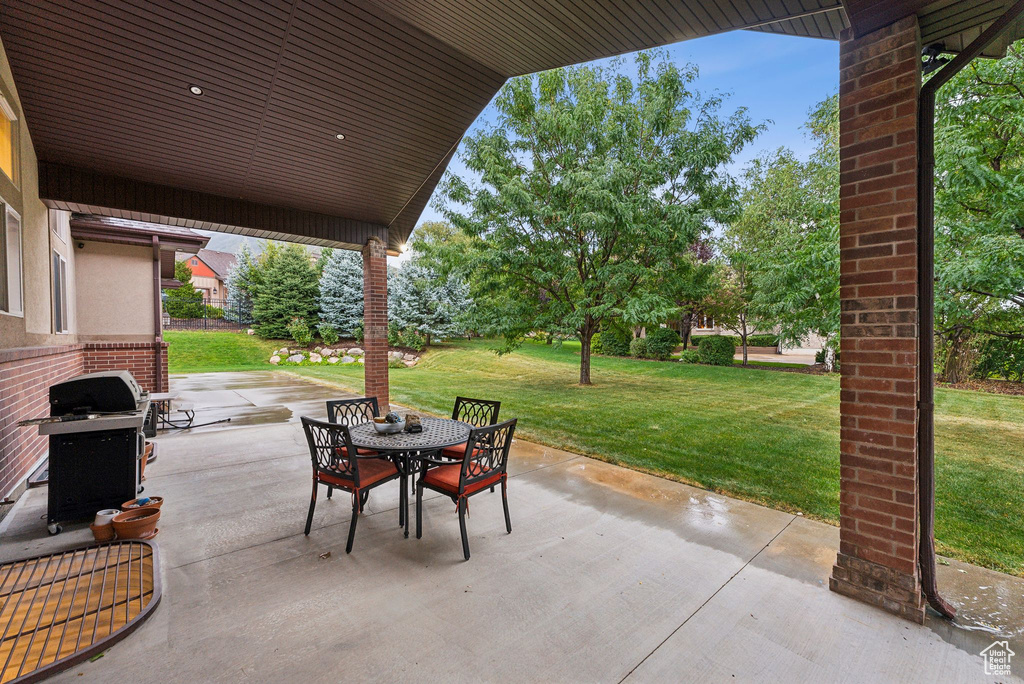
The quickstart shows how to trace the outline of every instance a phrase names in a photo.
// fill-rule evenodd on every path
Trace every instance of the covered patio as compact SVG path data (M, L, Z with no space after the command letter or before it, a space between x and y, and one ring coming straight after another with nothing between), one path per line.
M450 501L429 499L423 540L403 539L397 528L397 491L385 487L373 497L353 555L344 555L345 497L320 503L311 537L301 536L310 465L295 417L301 412L321 416L328 389L255 373L231 379L207 405L212 412L239 417L233 423L164 437L149 485L171 500L161 538L167 587L163 605L136 635L99 660L58 676L143 680L154 671L186 680L323 680L364 676L397 679L655 680L672 679L977 679L980 651L994 636L971 627L1021 614L1024 589L1016 579L951 563L936 566L932 538L931 387L928 127L920 119L923 45L959 53L1000 20L1005 31L978 51L995 56L1024 32L1004 14L1024 5L1000 0L706 0L619 2L292 1L22 2L2 0L0 94L8 106L19 172L0 178L0 192L19 215L25 279L23 316L0 316L0 390L11 400L0 406L0 496L19 495L46 448L16 423L44 412L46 387L84 371L80 331L50 322L61 288L50 272L51 257L74 269L72 241L57 242L54 218L75 212L362 251L364 273L366 394L389 406L386 257L400 252L466 130L508 77L731 30L763 31L840 41L842 338L841 528L837 529L555 450L517 443L511 461L514 534L505 536L499 497L478 496L470 523L478 554L462 564ZM41 536L39 490L26 492L3 522L1 557L8 559L87 542L87 528L49 539ZM924 606L942 606L935 585L962 605L958 624L942 621ZM164 344L158 323L141 363L161 369ZM171 379L172 389L202 393L225 379ZM153 240L153 273L159 277L159 239Z
M435 495L425 503L423 539L404 538L397 524L397 486L374 490L351 555L343 551L350 506L344 494L319 504L311 536L301 534L308 494L309 459L298 415L323 416L325 399L339 397L337 391L281 372L171 376L171 385L207 417L234 417L232 422L158 437L161 457L147 469L147 489L168 499L159 539L164 565L164 600L152 618L98 661L80 664L51 681L143 680L158 672L182 681L327 681L366 679L394 681L889 681L893 680L974 681L982 676L981 650L995 638L982 624L1013 634L1011 647L1024 646L1014 617L1024 612L1024 581L954 561L940 567L942 586L963 607L957 627L934 616L918 626L827 590L839 531L834 527L517 439L509 464L513 534L505 534L499 494L475 496L469 526L475 551L471 562L463 562L452 501ZM38 534L46 490L35 489L23 498L0 534L0 561L90 542L89 528L82 524L52 539Z

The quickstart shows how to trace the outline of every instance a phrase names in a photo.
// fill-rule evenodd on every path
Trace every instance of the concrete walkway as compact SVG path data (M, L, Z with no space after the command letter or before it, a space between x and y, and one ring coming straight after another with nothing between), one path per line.
M324 414L323 401L340 393L280 372L175 376L171 386L196 405L200 421L232 414L233 422L159 437L160 458L147 471L146 492L167 497L158 540L163 560L164 600L150 620L98 661L77 666L51 681L297 682L374 681L786 682L987 681L979 652L999 636L1021 656L1013 671L1024 674L1024 580L954 562L940 567L944 594L961 606L962 624L933 619L922 627L828 591L827 581L838 543L837 528L561 451L517 441L511 457L509 489L513 534L505 534L499 495L474 497L468 526L473 559L463 562L454 505L434 495L424 505L424 539L403 538L397 523L397 484L373 491L350 556L344 550L351 503L345 495L320 499L311 536L302 535L310 484L309 459L297 416ZM0 539L0 559L8 559L86 544L92 538L86 525L73 526L52 539L44 531L45 489L35 489L18 502Z

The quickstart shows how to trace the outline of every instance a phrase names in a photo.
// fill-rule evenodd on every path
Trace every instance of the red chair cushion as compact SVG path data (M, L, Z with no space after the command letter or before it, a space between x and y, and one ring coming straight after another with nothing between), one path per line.
M377 453L374 450L362 448L357 448L357 454L362 455L374 455ZM335 452L343 458L348 458L348 452L347 447L338 447Z
M383 458L361 458L358 463L361 488L365 488L381 480L397 474L397 469L393 462ZM334 475L327 471L318 471L317 476L319 481L335 486L353 489L354 483L347 473Z
M443 448L441 453L443 457L461 460L465 454L467 446L466 442L463 443Z
M441 489L454 495L458 494L459 485L462 463L440 466L428 470L424 477L424 482L434 487ZM474 482L466 487L465 494L469 495L488 487L500 481L502 473L496 472L493 476Z

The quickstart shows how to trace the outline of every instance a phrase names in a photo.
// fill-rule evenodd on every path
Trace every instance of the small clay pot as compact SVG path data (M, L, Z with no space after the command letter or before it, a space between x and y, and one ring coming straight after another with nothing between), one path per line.
M112 524L118 539L138 539L147 537L153 534L160 516L160 509L153 507L142 507L136 509L124 511L113 518Z
M98 542L105 542L112 541L115 537L115 531L112 523L97 525L94 523L89 525L95 539Z
M138 504L139 499L134 499L121 505L121 509L124 511L132 510L136 510L143 507L160 508L164 501L163 497L158 496L149 497L149 502L143 505Z

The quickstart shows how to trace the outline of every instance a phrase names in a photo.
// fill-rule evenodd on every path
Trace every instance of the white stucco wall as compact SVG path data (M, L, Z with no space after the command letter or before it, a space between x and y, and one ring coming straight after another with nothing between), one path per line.
M75 241L75 247L78 339L82 341L151 341L154 335L152 249L148 247L92 242Z

